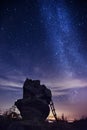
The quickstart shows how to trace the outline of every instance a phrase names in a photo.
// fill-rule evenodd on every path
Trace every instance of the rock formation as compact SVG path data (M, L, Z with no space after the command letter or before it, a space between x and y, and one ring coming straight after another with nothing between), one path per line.
M23 86L23 98L16 101L15 104L19 110L23 119L26 120L30 120L34 121L36 120L40 121L44 121L47 117L48 116L50 111L49 106L51 100L52 94L51 96L51 92L45 85L41 85L39 80L36 80L26 79Z

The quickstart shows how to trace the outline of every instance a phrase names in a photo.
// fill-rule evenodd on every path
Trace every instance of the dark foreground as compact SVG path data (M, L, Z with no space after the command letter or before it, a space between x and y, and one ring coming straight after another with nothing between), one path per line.
M87 117L86 119L82 119L77 121L75 121L72 123L68 123L67 121L59 120L58 123L54 121L55 122L50 123L48 122L40 123L36 123L30 122L30 123L28 122L16 119L11 119L10 117L10 119L3 116L0 116L0 130L87 130Z

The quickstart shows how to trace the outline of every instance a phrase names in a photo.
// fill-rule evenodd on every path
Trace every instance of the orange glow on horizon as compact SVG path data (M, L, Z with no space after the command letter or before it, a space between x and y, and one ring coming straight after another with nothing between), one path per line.
M62 119L62 115L63 116L65 117L63 118L69 122L73 122L75 120L79 120L81 118L79 116L72 113L66 112L67 111L63 112L59 112L58 110L57 115L58 119ZM52 113L51 111L47 119L49 120L53 120L54 122L55 119Z

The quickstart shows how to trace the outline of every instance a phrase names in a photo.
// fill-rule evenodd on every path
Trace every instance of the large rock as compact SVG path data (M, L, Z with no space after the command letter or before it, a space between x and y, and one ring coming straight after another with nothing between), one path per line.
M40 81L38 80L36 80L26 79L23 86L23 98L27 98L31 96L36 95L37 91L38 93L37 87L41 86L40 85Z
M24 82L23 89L23 99L16 100L18 101L16 102L15 103L15 104L18 108L20 111L22 118L26 120L34 120L32 121L36 120L41 121L46 119L49 114L50 110L49 108L49 104L51 100L51 91L44 85L40 85L40 81L38 80L25 79L27 80Z

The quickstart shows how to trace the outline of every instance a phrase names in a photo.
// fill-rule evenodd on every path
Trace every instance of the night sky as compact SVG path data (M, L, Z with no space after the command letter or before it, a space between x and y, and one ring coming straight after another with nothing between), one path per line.
M59 117L63 113L69 118L78 118L83 116L87 116L87 57L87 2L84 0L20 0L0 0L0 108L8 108L13 105L15 100L22 97L22 88L24 80L28 77L28 78L37 79L41 80L41 83L45 85L52 90L53 99L55 104L56 110Z

